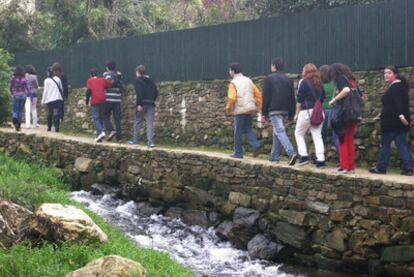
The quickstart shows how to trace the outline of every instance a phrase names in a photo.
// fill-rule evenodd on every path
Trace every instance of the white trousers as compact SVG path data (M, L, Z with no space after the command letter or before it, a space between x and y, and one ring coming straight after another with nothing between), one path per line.
M25 109L25 118L26 128L35 127L37 127L38 123L37 110L37 98L33 98L33 102L29 97L26 98Z
M305 140L305 136L308 130L310 129L311 134L313 142L315 147L315 151L317 160L321 162L325 160L324 149L324 145L321 132L322 130L323 123L318 126L312 126L310 122L310 115L312 114L313 108L308 110L303 110L299 112L298 118L296 124L295 133L295 137L298 149L298 154L301 156L308 156L307 148Z

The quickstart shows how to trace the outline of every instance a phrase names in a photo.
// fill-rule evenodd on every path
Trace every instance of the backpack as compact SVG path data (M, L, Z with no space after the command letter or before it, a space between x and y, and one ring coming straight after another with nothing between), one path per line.
M360 122L362 121L362 117L365 105L360 92L358 88L351 88L351 90L349 94L342 100L343 120L344 123L353 122Z

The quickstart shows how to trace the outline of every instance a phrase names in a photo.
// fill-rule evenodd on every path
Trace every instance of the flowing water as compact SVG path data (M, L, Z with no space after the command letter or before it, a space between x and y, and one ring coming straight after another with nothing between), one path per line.
M190 268L195 276L234 276L253 277L258 276L262 277L273 276L340 276L332 273L311 273L302 269L286 267L281 265L260 260L250 260L247 251L243 251L233 248L230 243L222 240L216 236L212 228L207 229L196 226L189 226L176 219L172 219L159 215L145 216L141 214L137 204L132 201L128 202L114 198L108 194L104 196L97 196L85 191L71 193L72 199L83 204L92 211L103 217L105 221L119 228L140 246L170 253L177 262Z

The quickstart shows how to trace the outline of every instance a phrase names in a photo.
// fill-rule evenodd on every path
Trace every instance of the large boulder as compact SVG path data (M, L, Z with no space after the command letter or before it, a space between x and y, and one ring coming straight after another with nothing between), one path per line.
M33 213L29 210L21 206L11 202L7 201L0 201L0 214L19 239L25 236L30 227L30 223Z
M240 207L235 210L233 217L233 226L227 236L230 241L236 248L243 249L247 249L247 243L258 233L259 229L257 224L260 216L259 212L255 210L242 207Z
M127 277L131 276L138 277L142 277L147 276L147 271L141 264L129 259L114 255L103 257L89 263L82 268L67 274L66 277L84 277L88 276L101 277L114 277L123 276Z
M100 229L85 212L71 205L51 204L43 204L37 210L31 222L31 232L32 234L48 240L57 242L58 241L67 240L83 242L89 242L98 241L102 243L106 242L108 238L106 234Z
M0 214L0 248L6 249L7 248L11 246L15 241L17 237L16 236L16 235L11 228L6 220Z
M254 259L276 260L278 253L285 247L283 246L271 241L269 238L262 234L257 234L254 238L250 240L247 246L248 252L251 258Z

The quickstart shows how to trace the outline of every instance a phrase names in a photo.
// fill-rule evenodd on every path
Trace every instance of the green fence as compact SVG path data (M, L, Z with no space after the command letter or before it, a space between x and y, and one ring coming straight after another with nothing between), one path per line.
M287 64L286 70L290 72L300 72L303 65L309 62L319 65L327 63L343 62L358 70L381 68L389 64L404 66L414 65L414 0L392 0L370 5L361 5L317 11L288 16L283 16L250 21L138 36L84 43L65 49L15 54L15 62L22 64L33 63L39 72L55 61L61 62L73 87L83 86L88 76L90 68L95 67L103 70L106 59L114 59L123 73L128 84L134 77L134 70L137 64L145 64L150 74L158 81L177 80L198 80L227 78L228 64L234 61L240 61L247 75L262 75L268 73L270 60L274 57L283 57Z

